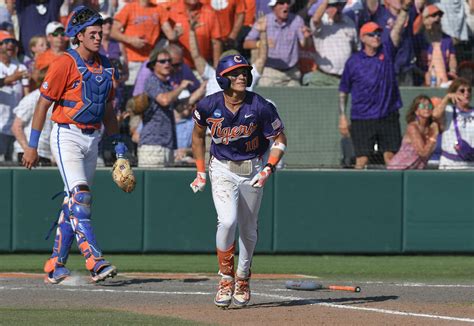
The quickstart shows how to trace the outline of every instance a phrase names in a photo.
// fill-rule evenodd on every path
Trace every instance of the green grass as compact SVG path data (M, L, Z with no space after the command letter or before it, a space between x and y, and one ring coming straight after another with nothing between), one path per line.
M69 325L67 324L76 325L163 325L176 326L199 325L208 325L203 323L198 323L194 321L188 321L176 318L157 316L153 316L103 309L91 310L57 309L21 308L0 308L0 325Z
M316 276L329 280L347 280L362 281L367 280L376 281L380 280L432 282L463 282L472 283L474 279L474 256L368 256L310 255L304 256L258 255L254 258L252 271L256 273L301 274ZM217 273L217 259L215 255L106 255L108 259L116 265L120 272L166 272L189 273ZM47 254L6 254L0 256L0 272L41 272ZM85 271L84 262L81 256L74 254L69 259L68 268L75 271Z

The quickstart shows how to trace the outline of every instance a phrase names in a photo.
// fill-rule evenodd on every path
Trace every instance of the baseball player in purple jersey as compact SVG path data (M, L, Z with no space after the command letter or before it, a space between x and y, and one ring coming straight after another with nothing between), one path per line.
M54 103L52 119L55 123L51 135L51 149L59 168L64 184L65 195L52 254L43 268L46 273L45 281L54 284L59 283L71 274L65 266L74 237L76 237L78 246L86 261L86 268L90 271L93 281L97 282L116 275L116 268L104 259L93 230L91 222L91 209L92 197L90 188L96 167L101 127L103 123L108 134L117 139L119 130L112 104L113 96L113 81L118 79L118 75L106 57L99 54L102 35L102 18L99 13L85 6L79 6L70 14L66 34L78 48L69 50L55 61L50 67L40 89L41 95L37 103L33 119L29 145L23 157L23 165L30 169L36 165L38 160L38 141L49 107ZM123 143L117 142L115 149L118 157L125 155L127 149Z
M223 91L208 96L200 101L193 115L195 122L192 140L192 147L197 167L197 176L191 185L194 192L203 191L206 183L206 177L204 160L205 154L205 141L206 127L210 130L212 141L210 150L211 156L209 168L213 199L218 216L216 242L219 270L219 274L222 276L214 302L218 307L227 308L233 299L234 304L240 307L247 305L250 299L249 281L251 274L250 268L254 251L257 241L257 223L264 185L285 152L287 142L283 124L274 106L257 94L246 90L252 83L251 67L242 55L231 55L221 58L216 71L216 78ZM239 259L236 272L234 268L235 236L237 225L239 229ZM274 140L267 163L262 162L262 157L269 148L270 140Z

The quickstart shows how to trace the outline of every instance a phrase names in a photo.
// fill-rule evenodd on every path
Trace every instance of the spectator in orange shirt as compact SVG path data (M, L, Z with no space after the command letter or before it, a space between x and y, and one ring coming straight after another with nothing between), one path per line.
M65 30L64 25L57 21L53 21L48 24L45 31L46 37L49 45L49 49L42 53L37 56L35 65L36 69L41 70L47 67L56 60L64 53L67 48L68 43L68 39L65 35Z
M236 42L240 31L243 25L245 16L245 5L244 1L240 0L214 1L208 0L201 0L202 3L210 5L212 9L216 12L220 27L222 35L222 39L224 43L224 48L236 48L237 44Z
M163 7L152 4L149 0L140 0L126 4L114 17L111 36L116 40L124 43L128 60L129 74L129 78L125 85L134 85L138 71L142 63L147 60L156 43L159 38L162 30L166 37L171 41L177 40L181 32L179 27L172 28L168 21L168 16Z
M196 30L196 35L199 47L199 51L206 61L211 62L216 67L222 51L222 44L220 40L223 37L216 13L210 6L206 6L197 0L182 0L170 10L170 19L175 25L182 25L183 33L179 38L179 43L184 47L184 62L194 69L194 64L190 54L189 39L189 33L190 27L189 25L190 17L194 17L198 22Z

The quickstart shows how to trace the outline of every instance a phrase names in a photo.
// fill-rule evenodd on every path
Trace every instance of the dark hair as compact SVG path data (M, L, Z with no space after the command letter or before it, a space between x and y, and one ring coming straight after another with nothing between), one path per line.
M406 115L406 122L409 123L410 123L416 120L416 116L415 112L416 112L420 103L425 100L429 101L432 104L431 98L426 95L419 95L413 100L409 109ZM432 117L429 122L430 125L432 121Z
M451 84L448 89L448 93L455 93L460 86L466 86L470 88L472 87L470 81L464 78L456 78Z

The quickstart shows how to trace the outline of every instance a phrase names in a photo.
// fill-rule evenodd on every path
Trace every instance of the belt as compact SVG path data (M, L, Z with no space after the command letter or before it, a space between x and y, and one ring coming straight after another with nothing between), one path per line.
M81 130L82 134L85 134L90 135L94 133L94 132L98 130L99 129L89 128L82 128L76 127ZM58 123L58 126L62 128L69 129L71 129L69 124L63 123Z

